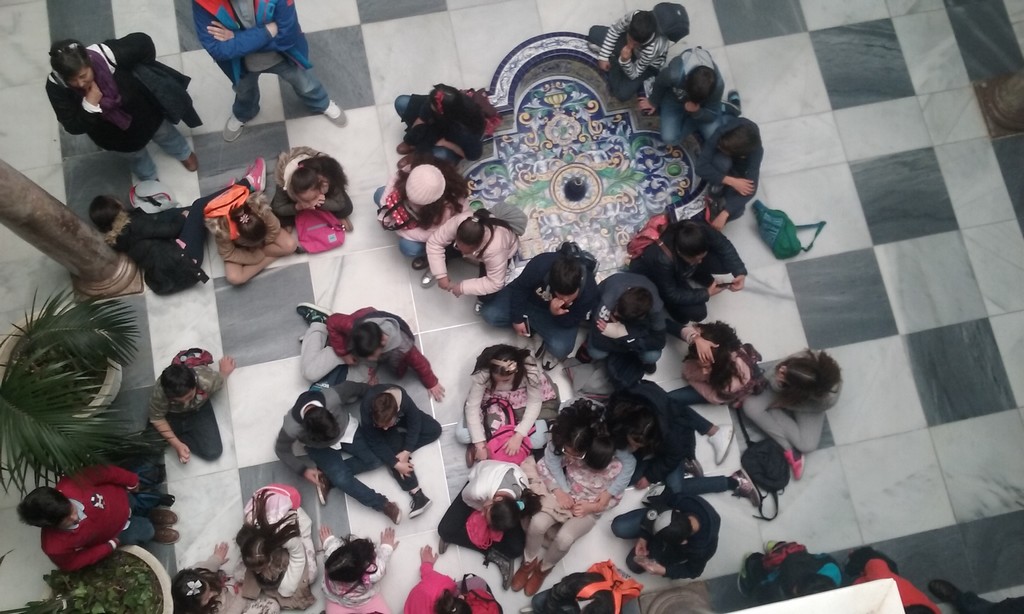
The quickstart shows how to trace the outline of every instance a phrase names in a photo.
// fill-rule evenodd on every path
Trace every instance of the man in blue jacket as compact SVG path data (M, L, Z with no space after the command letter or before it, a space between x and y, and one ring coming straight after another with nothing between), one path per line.
M319 79L310 72L309 47L299 24L294 0L193 0L193 17L199 41L231 80L236 97L223 133L225 140L232 141L238 138L245 124L258 114L260 95L258 80L261 73L273 73L288 82L310 110L323 114L338 126L344 126L347 121L344 112L329 96Z

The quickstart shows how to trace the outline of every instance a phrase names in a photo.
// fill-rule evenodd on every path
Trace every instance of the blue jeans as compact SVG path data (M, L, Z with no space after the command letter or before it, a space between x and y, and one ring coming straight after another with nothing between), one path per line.
M223 446L216 417L211 402L209 400L195 412L179 413L167 413L166 418L176 437L188 446L193 455L207 461L213 461L220 457L223 451Z
M192 149L188 142L175 126L165 119L154 134L151 141L156 143L165 153L179 161L185 161L192 153ZM146 147L137 151L123 154L129 158L132 173L141 181L154 180L158 178L156 166Z
M701 135L706 142L721 123L718 119L708 122L698 122L686 111L683 104L671 96L667 96L662 102L659 109L661 138L666 144L677 145L681 143L692 133L699 130Z
M207 230L204 217L204 203L199 199L188 208L189 213L178 237L185 245L183 252L201 266L203 262L205 253L205 242Z
M327 476L332 485L355 499L365 506L381 512L388 500L381 494L370 488L354 476L381 466L381 462L375 457L363 438L357 433L352 444L341 444L341 451L330 448L307 448L308 455ZM347 459L342 458L342 451L353 455Z
M295 92L310 110L317 113L323 113L329 105L330 98L319 79L309 71L299 66L290 60L285 60L263 71L256 73L250 72L245 75L233 86L236 96L231 112L238 121L245 123L254 118L259 112L260 91L258 85L259 75L267 73L275 74L291 85Z
M690 496L729 491L728 478L722 476L699 478L693 478L673 480L672 477L678 472L673 472L666 481L669 490L673 493L680 493ZM646 514L647 508L641 508L624 513L614 518L611 524L612 533L617 537L623 539L638 539L641 535L641 524ZM673 488L672 481L677 482ZM681 477L681 470L677 470Z
M705 404L709 402L692 386L687 386L667 393L669 398L674 401L688 406L698 404Z
M128 526L119 533L118 540L121 545L137 545L151 541L155 533L155 529L153 525L146 517L139 515L133 515Z
M575 345L578 327L564 327L559 324L546 306L538 306L527 300L524 314L515 314L527 316L533 334L539 334L543 340L547 352L560 361L571 353ZM511 302L512 292L517 291L513 287L507 286L493 295L493 299L483 305L481 315L484 320L493 326L501 328L512 326L513 318Z
M661 358L662 350L648 350L640 352L622 352L627 353L634 354L641 363L646 364L654 364ZM588 343L587 351L592 359L597 360L601 360L606 358L613 352L609 350L599 348L593 343L594 335L600 334L591 332L590 343Z

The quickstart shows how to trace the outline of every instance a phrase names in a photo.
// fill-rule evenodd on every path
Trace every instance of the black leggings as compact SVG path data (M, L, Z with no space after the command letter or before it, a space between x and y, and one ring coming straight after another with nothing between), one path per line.
M479 552L487 552L471 542L466 529L466 524L473 510L462 498L462 491L460 491L440 521L438 528L439 536L446 542L475 550ZM520 525L505 532L501 541L493 543L491 547L508 558L513 559L520 557L524 553L526 539L525 532Z

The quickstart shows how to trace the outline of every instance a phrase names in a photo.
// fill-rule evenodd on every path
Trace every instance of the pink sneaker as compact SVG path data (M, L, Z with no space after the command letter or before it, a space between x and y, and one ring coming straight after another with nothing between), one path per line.
M804 470L804 457L796 450L791 449L785 451L784 454L786 460L790 466L793 476L795 480L800 480Z
M247 168L244 178L249 184L253 193L262 192L264 188L266 175L266 167L264 158L258 157Z

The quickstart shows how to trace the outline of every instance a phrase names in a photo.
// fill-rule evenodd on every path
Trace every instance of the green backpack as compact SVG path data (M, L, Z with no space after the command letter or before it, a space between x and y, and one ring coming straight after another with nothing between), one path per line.
M753 203L753 208L760 236L771 249L777 259L786 259L797 255L802 251L809 251L827 222L823 221L811 224L796 225L785 212L769 208L758 200ZM812 228L816 229L814 236L807 246L803 247L797 235L797 231Z

